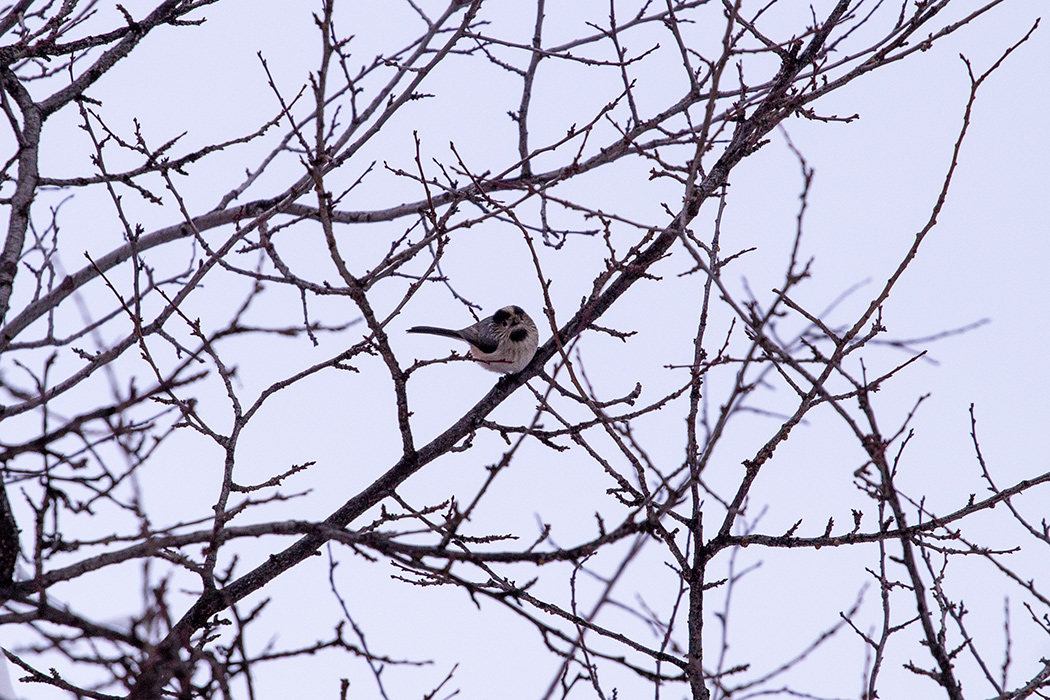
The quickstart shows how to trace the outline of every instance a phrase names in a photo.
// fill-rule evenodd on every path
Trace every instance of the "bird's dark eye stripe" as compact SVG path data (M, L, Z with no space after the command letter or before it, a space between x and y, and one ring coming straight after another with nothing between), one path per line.
M527 337L528 333L526 329L522 328L517 328L510 333L510 339L515 342L519 342L523 341Z
M511 314L505 309L501 309L495 313L492 318L494 323L502 325L507 321Z
M523 316L525 314L524 310L520 307L515 305L511 307L511 309L515 315L519 316Z

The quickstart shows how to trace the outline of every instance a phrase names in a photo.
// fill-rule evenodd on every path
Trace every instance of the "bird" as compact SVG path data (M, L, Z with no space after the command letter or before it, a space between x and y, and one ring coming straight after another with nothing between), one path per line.
M507 374L520 372L532 360L538 345L538 332L535 323L521 307L512 305L500 309L492 315L460 330L455 330L430 326L417 326L407 329L409 333L431 334L466 341L470 346L470 355L483 367L491 371Z

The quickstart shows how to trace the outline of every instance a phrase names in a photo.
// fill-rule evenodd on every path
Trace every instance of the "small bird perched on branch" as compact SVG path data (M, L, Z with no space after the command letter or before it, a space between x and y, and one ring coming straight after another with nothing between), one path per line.
M458 330L427 326L410 327L407 332L437 335L466 341L470 346L470 355L488 370L507 374L520 372L532 359L538 347L538 333L536 325L521 307L514 305L502 308L492 315L468 327Z

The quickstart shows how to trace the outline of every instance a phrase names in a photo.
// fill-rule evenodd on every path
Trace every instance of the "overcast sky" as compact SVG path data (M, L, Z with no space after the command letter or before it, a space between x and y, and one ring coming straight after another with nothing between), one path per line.
M1045 436L1050 425L1047 312L1050 301L1050 136L1047 128L1050 45L1043 27L982 86L946 205L932 233L883 310L888 339L920 338L988 319L969 333L911 347L930 351L877 395L881 410L899 421L925 393L902 482L935 512L953 511L982 488L969 439L969 405L974 403L984 455L1004 484L1047 471ZM796 301L818 312L852 285L865 284L828 317L847 324L891 273L929 217L959 131L970 84L962 52L980 73L1028 31L1044 4L1011 0L931 50L869 75L814 105L822 115L860 115L851 124L791 120L733 174L723 226L723 251L757 248L725 273L736 291L748 286L763 300L781 280L799 203L800 169L788 138L814 170L801 257L814 257L813 282L800 286ZM127 129L136 117L155 144L186 131L184 150L247 132L279 111L258 56L260 52L284 95L293 96L317 65L315 30L301 4L274 0L225 1L204 9L205 25L159 32L91 92L112 124ZM393 697L411 697L439 682L466 647L472 658L455 672L464 698L539 697L556 670L532 630L493 605L479 611L462 595L392 584L390 568L354 565L348 556L341 589L351 600L375 650L436 662L416 672L389 674ZM389 466L400 448L386 412L369 413L361 397L388 389L383 379L324 377L293 390L279 408L261 413L242 450L243 483L312 459L319 462L296 487L313 491L268 517L320 519ZM491 68L468 73L438 72L425 87L437 97L417 103L392 122L343 177L352 182L374 158L379 164L342 208L369 211L420 198L418 192L382 167L413 169L414 130L427 157L453 161L449 143L478 170L500 170L512 161L517 135L507 115L519 98L504 75ZM826 557L748 549L739 564L789 568L775 595L743 586L749 607L739 613L741 659L762 654L781 629L822 629L836 620L811 616L806 600L830 596L841 611L851 606L865 578L852 551ZM502 498L477 514L476 528L536 534L538 516L558 522L555 538L566 546L593 534L593 514L611 504L568 460L536 450L519 477L508 477ZM752 498L769 500L758 530L780 535L805 509L832 514L841 526L850 520L848 467L859 459L843 434L803 427L776 459L813 469L811 480L786 467L762 482ZM487 312L514 302L538 316L543 300L524 246L480 234L450 247L444 271ZM329 592L302 593L324 579L320 558L275 582L271 628L279 646L311 643L338 613ZM486 392L496 377L460 362L431 368L417 379L412 399L420 440L434 436ZM584 345L588 375L611 395L626 393L638 381L655 392L672 382L669 374L646 363L662 346L591 338ZM681 192L625 167L580 184L588 201L636 220L658 221L663 203L680 203ZM336 26L356 36L349 49L360 63L406 43L418 29L406 7L341 3ZM179 518L220 455L186 436L185 451L164 457L181 476L156 473L151 509L159 523ZM462 327L471 321L463 309L434 285L390 329L401 359L445 356L451 347L437 339L401 333L417 323ZM546 100L534 115L536 143L563 132L585 105L608 101L608 85L553 74L537 93ZM691 280L633 293L614 309L608 322L651 333L680 324ZM258 159L249 147L191 168L181 185L193 211L212 207ZM476 487L485 457L468 453L435 464L408 483L402 495L421 504ZM303 674L264 673L265 697L334 697L339 677L363 678L361 667L328 668L325 659L305 661ZM313 350L304 338L267 357L245 355L238 378L247 394L346 343L335 337ZM585 255L551 254L544 260L561 321L571 316L593 277ZM113 219L101 193L78 196L63 209L69 231L90 251L109 250L120 231L94 230L84 222ZM813 692L856 697L862 655L821 661L806 681ZM68 136L48 142L43 161L56 176L90 171L86 156L70 162L67 152L85 153L73 114L52 126ZM755 423L756 433L731 436L722 465L730 481L772 424ZM605 4L551 8L551 42L582 20L606 17ZM521 22L520 41L528 42L532 23L513 0L487 0L481 14L499 26ZM177 206L158 207L128 198L130 215L150 230L179 220ZM883 696L913 697L930 683L899 670L900 658ZM296 319L298 299L274 293L255 319ZM495 414L507 423L529 419L532 400L522 391ZM841 591L815 591L814 566L847 570ZM659 424L646 435L657 459L681 460L681 442L661 444ZM253 196L275 192L295 176L290 168L258 183ZM657 105L680 85L646 81L642 95ZM995 630L1005 588L974 616ZM1050 654L1045 637L1017 653L1028 661ZM1025 501L1035 522L1046 514L1046 491ZM888 352L873 360L872 374L908 357ZM351 228L342 234L381 249L388 243ZM415 639L417 617L443 637ZM36 687L18 690L23 698L64 696ZM980 600L986 580L975 571L971 596ZM607 678L630 698L633 679ZM1045 569L1045 559L1020 565L1033 576ZM677 262L657 270L669 279L683 270ZM807 522L800 534L819 535L822 522ZM960 3L949 11L959 18L978 3ZM551 494L573 492L572 502L551 503ZM878 616L877 594L868 591L869 613ZM714 208L698 217L697 227L709 226ZM317 303L333 322L339 307ZM353 697L371 697L366 678ZM71 271L84 263L74 256L62 262ZM837 476L820 476L831 463L839 464Z

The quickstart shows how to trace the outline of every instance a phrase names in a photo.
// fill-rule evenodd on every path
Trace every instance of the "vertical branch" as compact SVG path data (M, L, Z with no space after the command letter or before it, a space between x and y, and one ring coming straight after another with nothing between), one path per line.
M10 95L18 106L22 116L22 123L16 134L18 141L18 167L15 190L10 203L11 210L8 221L8 228L0 258L0 324L6 319L10 304L10 300L30 218L31 205L36 195L38 175L38 161L39 143L44 115L15 74L7 67L0 70L0 88Z
M406 382L407 378L392 350L382 322L377 319L361 283L350 271L339 249L335 236L332 213L335 205L332 195L325 187L324 176L333 163L324 125L328 72L336 50L332 20L335 0L325 0L323 17L319 24L322 37L322 53L321 66L315 78L314 87L316 114L315 138L309 170L317 198L319 218L331 258L351 297L361 312L372 334L376 346L393 380L399 428L402 440L402 449L405 457L416 451L410 423Z
M528 128L528 115L533 93L533 87L539 65L543 57L542 50L543 24L545 13L545 0L536 0L536 15L532 40L532 49L529 65L524 74L521 100L517 114L518 130L518 150L521 161L522 177L527 178L532 177Z

